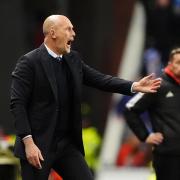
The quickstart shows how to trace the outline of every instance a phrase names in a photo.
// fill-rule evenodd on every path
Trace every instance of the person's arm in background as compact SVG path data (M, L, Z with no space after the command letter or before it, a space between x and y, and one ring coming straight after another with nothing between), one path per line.
M149 144L156 144L156 145L160 144L163 140L163 135L159 132L149 132L144 123L141 117L141 114L151 108L155 107L155 103L157 99L157 94L147 94L139 93L133 97L126 105L126 107L124 113L125 119L127 123L131 129L135 134L138 138L140 140Z

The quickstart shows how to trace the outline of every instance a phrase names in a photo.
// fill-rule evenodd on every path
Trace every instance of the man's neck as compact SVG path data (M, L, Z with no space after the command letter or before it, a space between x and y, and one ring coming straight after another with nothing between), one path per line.
M51 56L55 58L60 57L62 58L62 55L57 54L56 52L51 49L53 48L50 48L45 42L44 44L48 52Z

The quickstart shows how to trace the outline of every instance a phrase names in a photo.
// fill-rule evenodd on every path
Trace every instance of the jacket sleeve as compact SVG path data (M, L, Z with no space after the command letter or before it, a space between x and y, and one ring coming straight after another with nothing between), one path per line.
M148 94L138 93L131 99L130 99L126 105L124 113L125 118L128 125L135 134L141 141L145 141L149 134L149 133L144 123L142 117L141 119L141 114L146 111L147 111L152 108L156 100L156 93Z
M31 134L31 130L28 118L28 108L30 101L30 97L32 92L33 80L33 69L28 60L27 57L23 56L24 57L21 57L12 73L12 81L10 95L10 110L14 116L15 122L15 126L16 134L21 137Z
M115 93L120 93L126 95L132 95L131 88L133 82L118 78L119 77L115 77L108 75L106 75L90 67L83 62L82 62L83 80L83 84L105 91Z

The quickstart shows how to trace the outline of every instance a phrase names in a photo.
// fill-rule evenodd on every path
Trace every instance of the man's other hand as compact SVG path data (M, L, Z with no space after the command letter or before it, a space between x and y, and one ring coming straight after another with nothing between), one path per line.
M158 133L151 133L147 138L145 142L149 144L158 145L162 143L164 138L163 137L162 133L156 132Z
M23 140L25 147L25 149L26 157L29 163L38 169L41 169L42 168L41 161L44 161L44 159L42 155L40 150L39 149L35 144L32 138L33 137L28 137L30 138L27 138Z

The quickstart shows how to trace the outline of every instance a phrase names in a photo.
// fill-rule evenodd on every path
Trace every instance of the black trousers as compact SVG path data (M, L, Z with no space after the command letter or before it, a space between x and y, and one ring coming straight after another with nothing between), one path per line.
M180 180L180 156L170 155L166 155L154 154L153 157L153 167L154 167L157 179L155 180Z
M56 152L54 153L50 153L43 163L42 164L42 169L40 170L37 169L32 166L25 160L21 160L21 170L22 180L48 180L48 178L51 168L53 168L63 179L64 180L92 180L94 179L92 174L82 154L70 143L69 143L64 147L58 148Z

